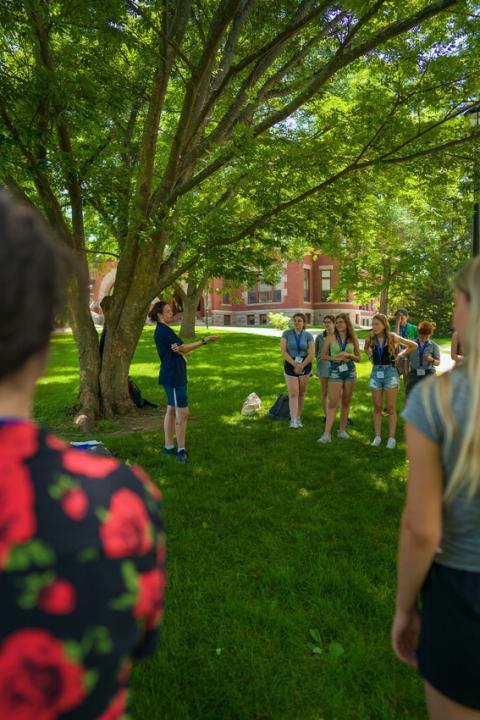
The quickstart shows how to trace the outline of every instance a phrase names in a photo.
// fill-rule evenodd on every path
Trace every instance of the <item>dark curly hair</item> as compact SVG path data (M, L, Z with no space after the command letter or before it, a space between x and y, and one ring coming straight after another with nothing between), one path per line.
M66 278L75 267L72 256L52 240L46 227L37 212L30 206L14 199L0 188L0 306L2 310L2 319L0 325L0 381L21 369L30 357L47 348L56 315L62 310Z

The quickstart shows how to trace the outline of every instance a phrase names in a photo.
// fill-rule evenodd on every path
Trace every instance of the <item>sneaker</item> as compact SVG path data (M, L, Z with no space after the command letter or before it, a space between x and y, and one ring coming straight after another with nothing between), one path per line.
M297 418L292 418L290 421L289 427L294 429L299 427Z
M351 436L345 431L340 431L340 430L337 432L337 436L342 439L346 440L350 440L351 438Z
M331 442L331 436L332 435L325 433L317 440L317 442L324 444Z
M349 418L347 420L347 426L352 426L354 425L353 421Z
M390 437L389 439L388 437L387 446L386 444L387 449L394 449L396 446L396 439L392 437Z
M185 463L189 461L189 458L187 453L186 450L181 450L176 452L176 460L181 463Z
M374 440L372 441L371 446L378 447L380 446L381 442L381 437L379 436L375 436Z
M176 448L174 447L172 448L168 448L164 447L161 454L167 456L175 456L176 454Z
M388 417L389 414L387 409L383 409L382 412L382 416L387 417Z
M302 422L302 418L300 417L298 417L297 420L297 426L298 428L302 428L303 426Z

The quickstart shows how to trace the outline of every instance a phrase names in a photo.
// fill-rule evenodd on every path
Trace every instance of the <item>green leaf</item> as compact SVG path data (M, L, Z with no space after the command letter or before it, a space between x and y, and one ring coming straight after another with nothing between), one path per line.
M55 559L55 555L49 546L41 540L36 539L24 544L15 546L11 552L10 556L6 565L6 571L18 571L25 570L33 566L44 566L53 565Z
M345 651L343 647L340 643L336 642L332 642L329 646L328 651L329 655L333 657L337 658L344 654Z
M83 654L81 645L71 640L66 640L62 643L65 653L65 655L72 660L80 664L83 662Z
M314 648L313 646L312 653L315 655L319 655L323 653L323 649L321 647L315 646Z
M109 605L112 609L121 611L131 609L135 604L137 599L137 595L129 594L125 594L110 601Z
M93 547L91 548L87 548L77 553L77 558L79 562L85 562L94 561L98 558L99 554L98 549Z
M317 643L321 643L321 637L319 631L316 629L310 629L309 632L310 637Z
M92 670L88 670L84 675L83 679L84 679L85 686L87 690L87 692L91 692L93 688L96 684L98 680L99 675L98 671Z

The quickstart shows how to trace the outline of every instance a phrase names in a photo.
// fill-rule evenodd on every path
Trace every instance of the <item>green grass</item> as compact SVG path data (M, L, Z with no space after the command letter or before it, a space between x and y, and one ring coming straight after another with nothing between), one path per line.
M315 377L310 381L302 430L289 430L285 422L269 420L266 414L243 418L239 411L248 392L256 391L267 409L285 388L278 339L253 335L226 333L218 344L199 349L189 357L189 396L192 420L188 430L188 447L193 461L185 467L159 455L163 440L160 433L137 433L121 437L107 435L119 424L102 424L92 436L102 440L125 460L140 462L163 490L167 523L169 584L160 651L153 658L135 669L133 717L139 720L404 720L425 718L420 679L393 657L388 640L395 593L395 560L399 519L405 492L405 459L402 427L397 450L370 449L371 419L367 361L361 364L352 407L353 441L320 446L315 442L321 433L319 383ZM35 412L39 420L64 432L68 406L74 403L78 385L75 350L70 335L54 339L49 372L38 389ZM164 403L157 381L158 367L151 329L145 329L130 372L147 398Z

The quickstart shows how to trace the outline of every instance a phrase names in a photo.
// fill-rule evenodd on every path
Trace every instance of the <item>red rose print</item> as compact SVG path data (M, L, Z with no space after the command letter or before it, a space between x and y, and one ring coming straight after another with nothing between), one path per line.
M65 442L53 435L49 434L46 438L45 442L48 447L54 450L63 451L70 447L66 442Z
M60 641L45 631L38 629L23 629L7 637L0 646L0 717L13 720L56 720L61 714L78 706L85 696L82 667L72 661L65 655Z
M135 475L147 488L152 496L157 500L161 500L161 495L159 490L142 468L135 464L131 466L131 469Z
M34 493L28 469L11 457L5 457L2 447L2 455L0 459L0 570L7 563L10 552L13 546L30 540L36 531L36 518L34 512Z
M127 690L124 688L119 691L110 705L107 709L97 720L120 720L124 713L125 713L128 694Z
M117 459L113 458L92 455L85 451L72 449L63 453L63 466L66 471L75 474L80 474L92 478L102 478L111 473L119 467L120 463Z
M85 517L88 511L89 503L87 494L79 488L66 491L61 498L61 506L66 515L67 515L73 520L80 521Z
M76 595L74 586L69 582L61 579L57 579L52 583L44 588L40 591L38 603L39 607L43 612L51 614L60 614L62 615L71 613L74 609L76 605Z
M33 456L38 451L38 429L36 425L30 422L26 421L24 422L14 422L6 424L0 428L0 445L2 457L8 456L25 459Z
M143 619L147 629L153 629L157 624L163 612L163 603L165 583L165 577L159 568L139 575L139 594L138 599L133 611L135 617Z
M151 528L147 512L144 504L140 497L130 490L124 488L112 494L107 520L100 526L100 534L106 555L110 557L123 557L131 555L143 555L149 551L153 545L151 534Z

